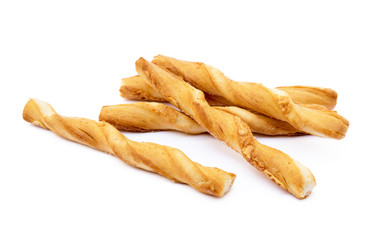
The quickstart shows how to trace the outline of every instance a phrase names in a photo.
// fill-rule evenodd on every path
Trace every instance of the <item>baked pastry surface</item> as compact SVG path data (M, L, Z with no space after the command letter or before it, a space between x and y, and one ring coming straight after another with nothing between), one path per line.
M333 90L329 88L314 87L308 86L286 86L282 87L277 87L276 89L286 92L290 96L294 103L301 105L318 105L323 106L327 109L332 110L336 106L337 100L337 93ZM121 96L127 99L134 100L156 101L161 102L166 102L165 98L153 88L143 79L137 75L127 78L123 78L121 82L120 91ZM206 98L209 104L213 106L233 106L236 105L221 96L209 94L204 92Z
M152 102L135 102L135 103L106 106L103 107L99 116L99 120L109 122L118 129L127 131L140 132L171 130L183 132L190 134L195 134L206 133L207 131L191 118L179 111L162 103ZM239 117L248 124L252 132L267 135L297 135L302 134L286 122L274 119L261 114L256 113L237 107L215 107L215 108L235 115Z
M251 164L277 184L297 197L301 199L307 197L311 192L316 183L313 175L310 170L284 153L276 149L267 146L260 143L254 138L248 125L235 115L220 110L210 106L205 99L203 92L193 87L178 77L170 73L156 65L141 58L136 63L136 69L139 75L146 81L168 101L188 115L211 134L218 139L225 142L229 146L239 153Z
M235 179L235 175L214 167L206 167L190 160L184 153L177 149L153 143L131 141L110 124L103 121L99 122L83 118L67 117L62 116L56 113L54 109L47 103L43 101L35 99L30 99L24 107L23 116L24 120L43 128L50 130L60 136L67 139L99 150L116 156L126 163L134 167L157 173L174 181L180 183L185 183L191 186L200 192L219 197L223 196L231 187Z
M275 89L269 89L261 84L244 82L237 82L232 80L227 77L219 70L203 63L183 61L160 55L159 55L151 61L158 66L168 71L201 90L210 94L223 97L236 106L252 110L279 120L286 121L294 127L299 130L313 135L340 139L344 137L348 129L349 123L346 119L338 114L334 111L317 109L305 107L295 103L286 91Z

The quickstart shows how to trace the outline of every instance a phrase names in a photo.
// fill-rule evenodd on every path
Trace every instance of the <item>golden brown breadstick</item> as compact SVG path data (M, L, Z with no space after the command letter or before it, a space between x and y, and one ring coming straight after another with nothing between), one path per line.
M310 170L284 153L280 151L261 144L254 138L248 125L238 117L210 106L206 101L203 93L174 75L149 62L141 57L136 63L136 69L140 76L146 80L149 84L172 104L191 117L211 134L218 139L225 142L229 146L238 152L251 164L284 189L301 199L307 197L311 192L316 183L314 178Z
M151 131L174 130L192 134L206 133L207 131L198 124L191 118L177 110L162 103L150 102L138 102L134 103L108 106L103 107L99 116L99 120L108 122L120 130L142 132ZM290 125L288 123L259 114L253 113L244 109L236 107L214 107L216 108L233 114L239 117L248 124L252 132L268 135L299 135L300 133Z
M284 91L291 97L294 103L303 105L315 104L323 106L330 110L331 110L335 107L337 100L337 94L334 90L327 88L314 87L304 86L288 86L284 87L275 88ZM124 78L123 77L120 89L121 96L127 99L134 100L159 101L162 102L166 101L163 96L156 91L143 79L137 75L132 77ZM235 105L221 96L213 95L204 93L207 101L212 106L233 106Z
M25 120L34 124L52 131L58 135L69 140L86 145L99 150L116 156L129 165L149 171L157 173L176 182L188 184L200 192L219 197L223 196L231 187L235 178L234 174L226 172L220 169L211 167L206 167L192 161L183 153L177 149L152 143L141 143L132 141L127 138L111 125L105 122L98 122L83 118L75 118L58 115L48 103L35 99L30 99L24 108L23 117Z
M105 106L102 109L99 116L99 121L105 121L111 124L119 130L141 132L168 130L174 130L192 134L198 134L207 132L191 118L177 110L162 103L150 102L136 102L136 103Z
M180 77L195 87L210 94L220 96L237 106L252 110L274 118L280 120L287 122L297 129L310 134L340 139L344 137L350 123L344 118L333 111L306 108L294 103L289 95L282 90L266 88L261 84L234 81L228 78L219 70L203 63L183 61L159 55L152 62L161 67Z

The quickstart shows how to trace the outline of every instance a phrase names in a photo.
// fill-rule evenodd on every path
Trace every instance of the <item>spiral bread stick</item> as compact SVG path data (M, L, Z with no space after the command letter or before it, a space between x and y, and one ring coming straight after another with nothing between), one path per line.
M107 106L103 107L99 116L99 120L108 122L120 130L140 132L170 130L174 130L184 132L190 134L198 134L208 132L191 118L179 111L162 103L150 102L136 102L136 103ZM248 124L252 132L268 135L299 135L300 133L290 125L288 123L259 114L253 113L244 109L236 107L214 107L217 109L234 114L239 117Z
M306 86L287 86L285 87L278 87L275 89L281 90L287 93L292 99L294 103L303 105L320 105L326 107L326 109L332 110L335 106L337 102L337 94L334 90L327 88L314 87ZM152 88L144 79L137 75L138 76L127 77L129 78L123 78L120 89L121 96L127 99L134 100L140 100L153 101L166 102L165 98L159 93ZM204 92L206 99L211 106L233 106L236 105L221 96L219 96L205 93Z
M183 153L177 149L152 143L141 143L132 141L128 139L115 128L111 125L105 122L98 122L83 118L76 118L60 116L54 110L48 103L35 99L30 99L24 108L23 115L24 120L36 125L52 131L58 135L69 140L86 145L99 150L116 156L129 165L149 171L157 173L176 182L188 184L200 192L219 197L224 195L231 187L235 178L234 174L226 172L220 169L211 167L206 167L192 161Z
M151 102L135 102L137 103L115 105L109 106L104 106L101 111L99 116L99 120L108 122L118 129L121 130L139 132L157 131L168 130L174 130L191 134L199 134L207 131L204 129L188 116L173 108L161 103Z
M234 81L226 77L222 72L215 68L201 63L183 61L159 55L152 62L164 69L178 76L195 87L203 91L213 95L221 96L231 102L236 106L252 110L279 120L285 121L301 131L314 135L340 139L344 137L347 131L349 124L347 120L333 111L307 108L294 103L290 96L285 92L281 90L267 88L260 84Z
M200 125L216 138L222 141L239 153L251 164L284 189L301 199L307 197L311 192L316 183L314 178L310 170L281 151L274 149L259 143L253 136L248 125L236 116L212 107L206 102L203 92L196 89L181 79L142 58L136 62L136 69L140 76L146 80L150 85L171 103L185 113L190 116Z

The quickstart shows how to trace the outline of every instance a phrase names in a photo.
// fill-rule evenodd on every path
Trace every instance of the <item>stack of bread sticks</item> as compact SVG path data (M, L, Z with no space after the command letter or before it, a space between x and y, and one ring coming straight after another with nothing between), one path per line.
M333 89L304 86L278 87L273 90L258 83L242 82L234 81L225 76L220 70L200 62L184 61L158 54L151 62L141 58L136 61L136 70L138 75L122 79L120 90L121 96L127 99L144 101L103 107L99 116L99 122L82 118L65 117L57 114L48 103L35 99L30 99L24 109L23 116L25 120L41 127L48 129L65 138L117 156L129 165L159 174L179 183L186 183L202 193L222 197L232 186L236 175L214 167L206 167L189 159L184 153L177 149L153 143L131 141L118 130L139 132L173 130L192 134L209 133L242 155L248 162L281 187L300 199L307 198L316 184L314 176L308 168L281 151L258 142L252 133L274 136L279 135L311 135L341 139L345 136L350 122L333 110L337 101L337 94ZM172 103L172 107L162 102Z

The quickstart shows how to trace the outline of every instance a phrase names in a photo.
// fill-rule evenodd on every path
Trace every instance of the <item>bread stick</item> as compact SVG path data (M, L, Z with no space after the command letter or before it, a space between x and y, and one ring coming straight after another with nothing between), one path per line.
M135 102L137 103L115 105L107 106L103 106L99 116L99 121L105 121L111 124L119 130L139 132L159 131L168 130L173 130L183 132L190 134L198 134L207 132L191 118L177 110L162 103L150 102Z
M269 89L260 84L234 81L228 78L219 70L203 63L182 61L172 58L159 55L152 62L178 76L195 87L210 94L220 96L237 106L255 111L273 118L287 122L300 131L315 135L340 139L344 137L347 131L349 124L347 120L333 111L306 108L294 103L290 96L284 91L276 89Z
M337 94L334 90L327 88L314 87L306 86L286 86L284 87L278 87L275 89L281 90L285 92L290 96L294 103L302 105L319 105L323 106L327 109L332 110L335 106L337 102ZM138 76L127 77L129 78L123 78L121 83L120 90L121 96L127 99L132 100L142 100L151 101L166 102L165 98L151 87L144 79L137 75ZM234 104L221 96L214 95L208 94L204 92L206 99L211 106L234 106Z
M48 103L35 99L30 99L24 108L23 115L24 120L36 125L52 131L58 135L69 140L86 145L99 150L116 156L126 163L134 167L157 173L176 182L188 184L200 192L219 197L223 196L231 187L235 178L234 174L226 172L220 169L211 167L206 167L192 161L183 153L177 149L152 143L143 143L131 141L127 138L111 125L105 122L98 122L83 118L75 118L58 115Z
M134 103L108 106L103 107L99 116L99 120L108 122L120 130L140 132L169 130L173 130L193 134L207 133L207 131L191 118L179 111L171 107L161 103L153 102L138 102ZM259 114L253 113L244 109L236 107L214 107L217 109L234 114L239 117L248 124L252 132L267 135L299 135L300 133L288 123Z
M310 170L284 153L276 149L264 145L260 143L254 138L248 125L238 117L210 106L206 101L203 93L190 85L181 79L142 58L136 62L136 69L139 75L143 78L157 91L171 103L185 113L190 116L200 125L216 138L222 141L239 153L251 164L284 189L301 199L307 197L311 192L316 183L313 175Z

